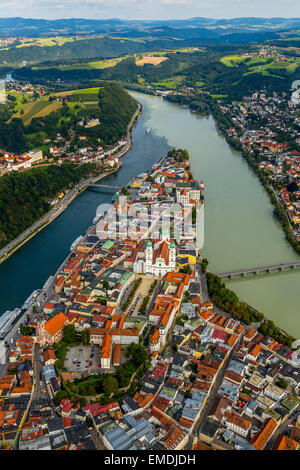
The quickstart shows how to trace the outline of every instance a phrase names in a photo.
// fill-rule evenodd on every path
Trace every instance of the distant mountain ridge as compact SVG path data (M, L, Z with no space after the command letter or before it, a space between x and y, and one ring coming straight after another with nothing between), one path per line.
M66 35L74 34L121 33L125 33L134 30L146 33L153 28L160 26L168 27L174 30L188 28L189 30L196 27L201 28L216 28L212 31L216 32L220 35L224 35L237 29L238 28L243 31L274 31L287 30L300 27L300 18L260 18L252 17L225 19L217 19L201 17L179 20L125 20L116 18L106 19L76 19L78 18L49 20L47 19L34 19L28 18L14 17L12 18L0 18L0 36L5 37L13 36L26 37L50 36L55 34Z

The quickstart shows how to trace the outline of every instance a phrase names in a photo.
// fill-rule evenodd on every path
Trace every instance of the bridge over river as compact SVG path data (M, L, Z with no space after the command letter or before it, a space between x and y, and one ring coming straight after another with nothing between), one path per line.
M95 184L90 184L87 189L90 190L96 189L97 190L106 190L103 192L110 192L117 193L115 192L122 189L122 188L118 186L101 184L93 183Z
M226 279L232 279L236 277L245 277L248 275L260 275L272 273L285 271L294 270L300 267L300 260L292 262L270 265L251 268L235 270L236 271L230 271L217 274L220 278Z

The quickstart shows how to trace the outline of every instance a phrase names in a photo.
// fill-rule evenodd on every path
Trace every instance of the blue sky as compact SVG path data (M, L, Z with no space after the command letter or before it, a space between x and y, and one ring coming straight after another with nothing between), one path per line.
M52 0L0 0L0 17L9 17L20 16L28 18L46 18L50 19L63 18L98 18L151 19L176 19L200 16L215 18L228 18L249 16L262 17L300 17L300 0L294 0Z

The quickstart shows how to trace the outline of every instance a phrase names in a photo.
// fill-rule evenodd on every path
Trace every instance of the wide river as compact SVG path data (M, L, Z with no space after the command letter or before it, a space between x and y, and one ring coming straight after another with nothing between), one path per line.
M200 117L192 113L189 109L172 104L158 97L136 93L131 94L144 105L144 112L133 133L133 147L122 159L123 165L119 172L106 178L105 183L120 186L126 184L132 177L149 168L172 147L186 148L190 154L192 171L196 179L205 181L205 242L203 253L209 260L209 269L216 273L229 270L291 261L299 258L286 241L280 226L273 215L273 209L265 192L257 179L239 153L232 150L223 138L216 131L213 119ZM104 202L111 202L112 195L95 190L82 193L67 209L62 215L19 250L0 266L0 313L6 310L20 305L34 289L41 288L48 277L53 274L69 252L70 245L76 237L84 233L94 218L97 206ZM228 286L247 302L262 312L293 336L300 338L300 271L237 280L228 282ZM147 127L151 127L151 133L146 133Z

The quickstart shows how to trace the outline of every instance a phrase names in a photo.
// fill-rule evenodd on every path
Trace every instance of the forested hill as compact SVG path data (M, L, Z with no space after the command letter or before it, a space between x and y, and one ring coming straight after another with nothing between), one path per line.
M127 127L132 116L137 108L137 102L119 85L115 83L104 83L105 86L99 88L99 97L100 119L102 124L100 130L100 136L104 142L113 144L120 137L127 134Z
M94 164L77 165L73 164L64 164L60 166L55 165L51 166L32 169L21 173L14 172L5 175L0 178L0 248L4 247L7 243L24 231L45 214L51 207L48 201L52 198L60 191L75 185L83 178L96 173L96 168Z
M75 94L69 97L70 101L74 101L89 96L95 96L95 100L99 99L99 107L96 102L95 107L91 112L94 117L99 118L101 125L85 131L82 127L78 127L78 120L89 116L88 110L83 109L77 115L72 113L72 110L66 105L56 111L44 116L33 117L30 123L25 125L21 119L11 116L12 120L8 120L10 116L6 111L1 108L0 117L0 148L18 154L29 150L33 148L42 148L43 141L46 137L53 140L59 131L66 139L70 138L71 132L84 134L93 139L96 145L99 145L98 140L99 137L104 145L110 145L114 143L121 137L127 133L127 126L132 116L137 108L137 103L120 85L110 82L100 82L99 95L80 94L80 90L74 90Z
M86 164L78 165L70 163L65 163L60 166L54 165L34 168L20 173L14 171L5 175L0 178L0 248L4 247L9 241L13 239L29 227L50 209L49 201L61 190L72 187L82 179L91 174L97 174L96 166L92 164ZM103 143L112 144L127 133L127 127L137 107L137 102L118 84L101 82L98 96L99 102L98 110L93 113L100 118L101 125L90 129L79 128L81 134L85 132L90 137L95 139L98 146L98 137ZM15 119L7 123L0 121L0 148L21 153L27 146L27 138L34 132L38 134L41 126L45 135L55 136L58 131L62 132L60 125L62 113L68 113L69 107L65 106L60 110L52 113L47 116L32 119L31 124L25 127L21 119ZM75 132L78 127L77 122L79 118L75 117L73 122L70 115L68 123ZM67 135L70 128L64 129ZM76 100L81 94L75 94ZM2 118L7 120L7 114Z
M142 52L150 48L143 43L131 40L105 37L97 37L93 38L76 40L60 45L55 46L39 45L34 45L23 47L11 47L6 50L1 50L0 60L0 64L21 64L25 61L30 64L45 62L57 61L74 59L78 60L83 59L90 59L95 58L99 59L115 57L131 53Z

